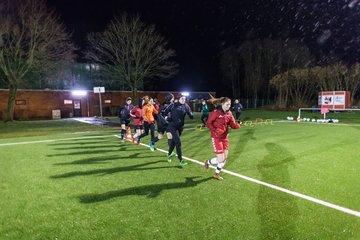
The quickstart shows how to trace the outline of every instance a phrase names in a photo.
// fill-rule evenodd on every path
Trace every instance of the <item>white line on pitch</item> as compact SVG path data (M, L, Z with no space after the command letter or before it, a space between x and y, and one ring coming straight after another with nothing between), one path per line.
M252 178L224 169L222 171L233 176L238 177L251 182L271 188L300 198L319 204L339 211L358 217L360 217L360 212L344 207L327 202L316 198L312 197L293 191L284 188L271 184ZM193 159L183 156L183 159L185 159L200 165L204 165L204 163L197 160ZM158 151L163 152L167 154L169 152L168 151L158 148L157 149ZM140 143L140 144L144 146L149 147L149 145ZM210 165L211 168L215 169L215 167Z
M26 142L20 142L10 143L0 144L0 147L6 146L19 145L29 144L42 143L53 142L62 141L73 140L90 139L104 137L112 137L115 135L100 135L98 136L88 136L86 137L70 138L59 139L45 140L32 141Z

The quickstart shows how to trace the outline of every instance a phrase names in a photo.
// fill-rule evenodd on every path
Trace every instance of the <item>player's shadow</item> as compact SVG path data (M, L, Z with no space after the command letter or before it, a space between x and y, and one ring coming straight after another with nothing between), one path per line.
M186 177L185 182L171 183L158 184L139 186L141 187L133 187L119 190L115 191L110 191L105 193L99 194L91 194L83 195L79 197L81 203L86 203L84 204L99 202L109 200L113 198L123 197L132 195L136 196L145 196L151 198L158 197L162 191L167 190L177 190L175 189L194 187L201 183L208 181L213 178L212 177L197 180L193 180L200 177L196 176L194 177Z
M147 166L155 164L162 162L167 162L165 161L155 161L153 162L149 162L130 166L122 167L109 168L99 169L84 171L75 171L57 175L54 175L49 178L52 178L57 179L62 178L66 178L79 176L94 175L98 174L99 175L112 174L120 172L138 171L142 171L159 169L178 168L182 168L179 166L166 166L158 167L160 166L154 167L150 167L144 168L142 167Z
M112 148L116 148L120 146L113 144L115 145L106 145L90 146L76 146L56 148L53 149L55 150L80 150L95 149L99 149Z
M107 139L99 139L101 140L105 140L103 141L83 141L79 140L75 142L73 141L69 142L67 141L55 143L48 144L48 146L57 146L72 145L70 146L79 145L89 145L94 144L98 145L98 144L103 142L106 143L108 142L104 141Z
M148 156L141 156L140 157L141 153L136 153L126 156L120 156L116 155L100 157L84 158L86 159L77 160L70 162L56 163L53 165L80 165L85 164L83 165L92 164L106 164L113 160L126 159L131 159L148 158Z
M292 196L261 185L259 189L257 207L261 222L261 239L292 239L296 238L296 224L299 213L296 198ZM261 180L268 183L283 187L287 189L291 189L291 181L288 167L294 164L295 158L286 148L274 143L266 143L265 146L268 152L268 153L257 165L258 170L261 175Z
M74 152L66 153L52 154L48 154L47 157L51 157L66 156L81 155L98 154L113 152L126 151L126 149L127 148L123 147L119 149L115 149L109 150L111 149L97 150L91 150Z

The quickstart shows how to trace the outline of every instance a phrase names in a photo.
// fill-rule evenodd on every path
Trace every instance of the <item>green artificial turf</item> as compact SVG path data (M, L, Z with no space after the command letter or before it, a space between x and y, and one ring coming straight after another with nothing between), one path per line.
M184 168L179 167L175 157L171 163L166 162L166 154L159 151L152 152L145 146L134 145L129 142L121 143L116 136L119 132L116 128L92 126L68 120L55 121L18 122L11 127L0 124L0 163L0 239L355 239L360 239L360 218L331 208L224 173L224 182L211 179L213 168L206 174L202 166L192 162ZM298 123L285 121L288 112L243 111L243 117L250 121L259 118L274 118L273 124L248 126L230 132L230 153L225 169L249 177L360 212L359 188L360 156L357 145L360 127L356 125ZM182 136L183 155L201 162L214 156L208 130L196 128L200 121L197 115L195 121L188 120ZM167 142L164 138L157 143L158 150L167 150ZM145 137L142 142L147 144L150 137ZM357 123L353 117L350 123Z

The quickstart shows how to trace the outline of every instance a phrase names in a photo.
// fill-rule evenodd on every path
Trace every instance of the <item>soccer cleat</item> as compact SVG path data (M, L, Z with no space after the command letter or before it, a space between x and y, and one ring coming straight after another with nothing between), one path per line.
M171 157L171 153L170 155L167 155L167 161L170 162L172 161Z
M140 143L140 137L138 137L137 140L137 145L141 144Z
M150 143L149 147L150 145L150 150L153 151L155 150L155 147L153 143Z
M181 160L179 164L182 168L183 167L189 164L187 163L189 162L187 162L183 160Z
M204 163L205 172L209 172L208 171L210 164L209 165L208 160L205 160Z
M213 179L214 178L218 180L222 180L225 179L221 176L219 175L221 174L218 174L214 173L213 175Z
M123 139L121 139L121 142L124 143L126 141Z

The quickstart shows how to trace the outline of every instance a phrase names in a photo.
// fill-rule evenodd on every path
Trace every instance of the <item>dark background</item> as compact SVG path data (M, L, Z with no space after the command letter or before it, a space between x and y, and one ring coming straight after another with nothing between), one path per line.
M95 31L103 31L114 15L124 13L139 14L143 22L156 25L157 29L168 41L169 47L174 49L177 54L176 60L180 65L180 71L177 76L164 83L156 85L157 90L202 91L214 91L224 94L225 85L219 66L219 57L222 50L231 45L241 45L244 41L265 38L298 39L308 46L316 58L323 58L329 55L337 55L344 63L351 64L359 60L360 13L359 0L310 0L306 1L284 0L245 0L191 0L104 0L100 1L96 0L48 0L48 4L56 10L69 32L73 32L73 38L76 44L81 50L85 48L87 33ZM78 62L83 60L80 50Z

